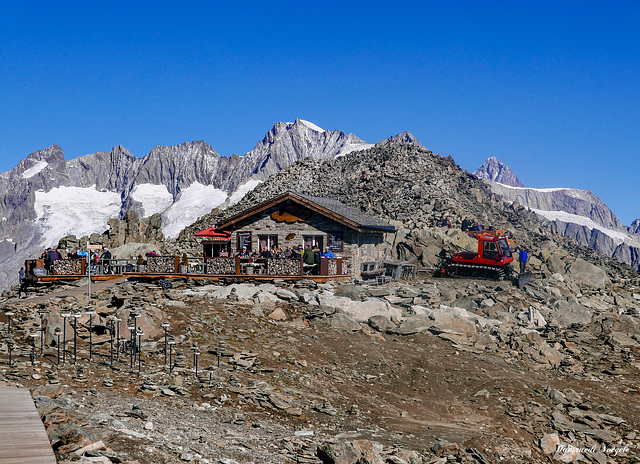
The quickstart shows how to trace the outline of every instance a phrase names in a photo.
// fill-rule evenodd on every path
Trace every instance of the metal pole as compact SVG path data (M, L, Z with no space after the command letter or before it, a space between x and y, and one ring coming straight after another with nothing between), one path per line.
M136 341L135 333L137 333L138 326L137 325L137 318L141 316L140 315L139 313L135 313L133 314L134 322L134 334L133 338L135 351L133 352L137 352L138 348Z
M71 317L70 316L70 313L66 313L64 314L60 314L63 319L63 366L66 365L66 324L67 318Z
M130 332L130 343L131 347L130 354L130 368L131 372L133 372L133 368L134 352L134 343L133 341L135 338L134 326L129 326L128 328Z
M89 360L91 363L92 359L92 319L94 314L95 316L96 312L96 311L91 310L86 312L89 316Z
M42 358L43 354L43 350L44 334L44 330L43 321L45 313L44 312L40 312L40 336L41 340L40 347L40 355Z
M91 299L91 252L90 247L89 248L90 243L88 240L87 245L87 258L86 260L87 264L88 284L88 298Z
M13 339L9 338L9 339L7 342L9 358L9 366L13 365L12 364L12 351L14 346L14 342Z
M5 314L7 315L8 319L8 336L11 336L11 316L12 316L16 313L12 312L6 312Z
M169 346L169 370L170 376L172 373L173 366L172 357L172 348L175 343L175 341L170 341L168 342Z
M115 331L116 337L116 360L119 361L120 347L121 340L120 337L120 325L121 319L114 317L113 321L115 322L116 326L116 333Z
M58 327L55 332L55 334L57 338L56 347L57 345L57 364L59 367L60 363L60 337L61 333Z
M73 314L74 322L73 328L74 330L74 364L78 363L77 362L77 320L80 315L80 314L75 313L77 314Z
M110 364L112 368L113 366L113 350L114 330L114 321L112 318L110 321Z
M33 366L35 365L35 350L36 344L35 339L37 336L36 332L28 336L31 338L31 343L32 347L30 359L32 367Z
M138 333L138 372L140 376L141 368L141 343L142 336L145 334L141 331L139 332Z
M164 364L166 367L167 361L167 349L168 333L168 329L170 325L169 322L165 321L166 322L163 322L161 326L164 330Z

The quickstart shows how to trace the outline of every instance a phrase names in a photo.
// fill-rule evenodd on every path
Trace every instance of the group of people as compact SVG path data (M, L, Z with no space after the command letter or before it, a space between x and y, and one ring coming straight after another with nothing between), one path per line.
M48 248L42 253L41 257L44 261L44 267L48 274L49 273L53 272L54 261L66 259L86 259L88 254L87 251L77 249L72 253L68 250ZM92 264L96 264L102 262L102 264L108 267L110 262L113 258L111 253L108 248L103 247L101 252L96 251L92 251L90 256Z
M469 217L465 217L462 222L461 225L461 229L463 232L467 232L482 231L483 229L482 225L476 222L469 219Z
M469 219L469 217L465 217L461 224L461 230L464 232L482 231L483 228L480 224ZM451 229L452 225L448 217L445 217L441 223L441 227L446 227Z
M289 245L285 249L281 245L277 246L273 245L270 249L264 245L259 253L257 250L250 252L244 246L235 256L243 258L263 258L261 259L278 258L288 259L295 258L303 258L305 264L318 264L321 257L330 258L335 257L329 247L325 247L324 253L320 251L318 246L311 247L307 245L304 251L302 245L293 246Z

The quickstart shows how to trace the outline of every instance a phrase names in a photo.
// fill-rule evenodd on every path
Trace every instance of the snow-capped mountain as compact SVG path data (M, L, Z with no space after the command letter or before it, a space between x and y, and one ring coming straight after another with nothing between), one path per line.
M495 157L490 157L473 173L476 177L493 181L502 184L515 187L524 187L524 185L507 165L501 162Z
M610 209L595 195L591 191L571 188L556 188L538 189L521 186L508 185L494 179L501 179L512 183L517 178L510 168L494 158L489 158L474 174L490 184L493 192L502 196L506 201L519 203L529 208L545 219L554 223L559 233L580 243L591 247L600 253L631 265L637 269L640 269L640 236L637 232L640 225L640 220L634 222L631 227L624 226ZM501 166L496 170L497 162ZM504 172L512 174L502 176Z
M298 119L291 123L277 123L254 148L244 156L222 157L203 140L169 147L158 146L143 158L134 157L125 147L118 146L107 152L98 152L66 161L61 148L55 145L31 154L10 171L0 174L0 288L16 281L17 271L25 259L41 253L43 248L57 244L58 240L69 233L78 237L106 231L108 219L122 216L130 209L143 219L157 213L162 214L162 230L167 238L176 237L182 229L213 209L236 203L249 191L272 174L304 158L328 159L374 146L353 135L336 130L325 130L310 122Z

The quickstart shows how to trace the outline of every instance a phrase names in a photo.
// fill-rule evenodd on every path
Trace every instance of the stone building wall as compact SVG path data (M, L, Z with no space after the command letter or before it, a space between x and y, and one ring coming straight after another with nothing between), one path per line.
M206 264L206 274L236 274L236 258L232 257L227 258L222 257L220 258L211 258L207 259Z
M58 275L82 275L82 259L64 259L54 261L53 266L53 274Z
M370 233L359 233L321 214L314 212L302 222L295 222L275 221L270 214L282 208L278 205L234 224L234 229L228 229L231 233L231 249L234 254L238 252L237 239L237 232L252 231L252 250L258 250L260 235L277 235L279 244L285 249L289 246L303 245L303 237L307 235L318 235L323 236L323 246L328 246L328 232L341 232L343 236L343 251L334 251L334 256L343 258L342 273L352 275L356 278L360 278L360 264L365 261L376 260L382 260L390 257L390 247L386 235L393 237L393 234L385 234L380 232ZM286 239L289 234L294 234L294 238Z
M148 256L147 259L147 263L146 272L151 273L175 273L176 269L176 257L172 256Z
M267 259L267 274L272 275L301 275L301 271L302 267L301 259Z

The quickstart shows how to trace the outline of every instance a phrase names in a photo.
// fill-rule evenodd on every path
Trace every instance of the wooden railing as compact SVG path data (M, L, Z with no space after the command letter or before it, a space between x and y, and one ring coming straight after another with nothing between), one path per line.
M342 258L322 258L319 264L310 265L303 262L302 258L286 258L252 259L235 257L209 257L205 259L201 257L188 257L186 265L183 258L176 256L147 256L143 265L137 265L137 259L122 259L100 260L87 266L85 258L56 260L49 269L45 269L45 261L41 259L25 261L25 270L38 276L45 275L57 275L61 276L70 275L94 275L135 273L162 274L188 274L233 275L260 274L276 276L331 275L342 275Z

